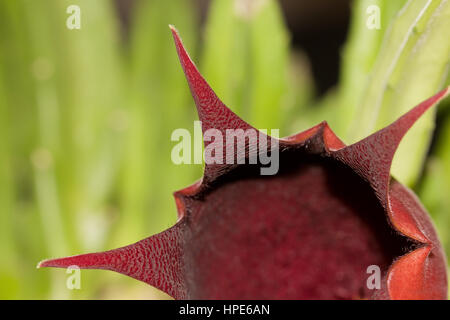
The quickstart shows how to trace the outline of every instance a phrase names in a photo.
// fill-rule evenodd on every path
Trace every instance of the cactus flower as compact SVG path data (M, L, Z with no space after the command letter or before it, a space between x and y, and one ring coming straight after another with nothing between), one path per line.
M273 175L261 175L259 169L263 164L229 164L225 163L205 164L203 177L191 186L174 193L178 214L178 223L165 231L131 245L113 250L42 261L37 267L57 267L64 268L75 265L83 269L103 269L115 271L142 281L167 293L176 299L445 299L447 295L447 280L445 255L429 216L413 192L390 176L390 168L394 154L403 136L420 116L450 93L447 88L414 108L390 125L352 145L345 145L324 122L296 135L276 140L279 154L279 171ZM196 104L203 131L214 129L224 133L228 129L253 129L222 103L199 72L186 51L176 30L172 29L178 55ZM374 289L367 285L368 269L371 265L380 269L380 286ZM259 136L257 141L246 141L245 158L251 157L258 149L257 143L271 141L268 136ZM234 146L223 143L223 153ZM212 142L205 139L205 147Z

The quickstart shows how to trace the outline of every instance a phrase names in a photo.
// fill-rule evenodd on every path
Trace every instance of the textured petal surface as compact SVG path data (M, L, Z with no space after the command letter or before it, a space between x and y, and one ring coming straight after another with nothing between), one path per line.
M181 299L186 298L186 289L184 285L182 248L184 224L180 223L173 227L159 234L150 237L131 245L116 249L104 252L79 255L64 258L44 260L38 264L38 268L45 267L50 267L67 268L71 266L76 266L82 269L102 269L114 271L129 276L153 286L167 293L177 299Z

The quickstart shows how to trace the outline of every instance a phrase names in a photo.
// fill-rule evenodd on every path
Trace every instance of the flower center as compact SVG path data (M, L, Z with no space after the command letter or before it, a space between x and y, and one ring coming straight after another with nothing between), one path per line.
M344 165L331 160L310 155L298 150L284 153L280 160L280 172L274 176L259 176L258 171L250 166L243 166L223 177L207 192L192 203L189 218L191 233L185 248L188 285L192 298L218 298L333 299L354 299L370 297L376 289L368 288L367 283L374 265L380 268L382 277L394 259L412 248L410 241L396 233L389 225L386 214L369 185Z

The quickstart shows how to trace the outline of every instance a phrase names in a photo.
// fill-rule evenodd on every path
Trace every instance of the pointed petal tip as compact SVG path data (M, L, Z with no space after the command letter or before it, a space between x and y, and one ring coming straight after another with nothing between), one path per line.
M67 258L63 258L47 259L43 260L38 263L36 267L37 269L44 268L52 267L59 268L67 268L76 264L72 263L68 263L70 262L69 259L73 258L71 257L65 257Z
M108 258L109 254L108 252L102 252L98 253L93 253L83 254L65 257L61 258L49 259L43 260L38 263L37 268L44 268L48 267L61 268L77 267L83 269L107 269L111 266L110 262Z
M448 86L436 94L432 97L425 101L424 102L425 104L428 100L429 102L429 107L431 107L437 104L444 99L450 95L450 86Z
M184 46L179 33L175 26L169 23L169 27L172 33L175 43L176 48L180 59L180 62L183 64L187 62L189 62L193 63L186 50Z
M187 51L177 31L174 26L170 25L169 26L172 32L178 56L180 62L189 86L196 105L199 118L202 123L202 131L204 132L208 129L213 128L225 132L225 130L231 128L236 129L240 128L245 130L252 127L240 118L227 107L225 105L217 96L202 75Z
M53 267L52 262L55 259L43 259L45 260L41 260L37 265L36 268L38 269L50 267Z
M171 24L168 25L168 26L170 29L173 35L179 37L179 33L175 26Z
M74 265L74 263L68 263L70 257L65 257L67 258L46 259L39 262L36 267L37 269L44 268L52 267L59 268L66 268L70 266Z
M428 110L435 106L443 99L450 94L450 87L447 87L431 97L416 106L388 126L353 144L337 151L336 156L342 161L354 169L364 178L369 181L374 188L378 196L383 202L386 207L388 204L388 194L391 164L395 153L403 137L419 118Z
M443 94L442 99L444 99L450 95L450 85L448 86L443 90L442 89Z
M388 132L390 127L396 131L395 135L398 143L408 131L423 114L430 109L438 104L450 94L450 86L437 93L431 97L425 100L413 108L408 112L398 119L395 122L373 134L375 136L384 132Z

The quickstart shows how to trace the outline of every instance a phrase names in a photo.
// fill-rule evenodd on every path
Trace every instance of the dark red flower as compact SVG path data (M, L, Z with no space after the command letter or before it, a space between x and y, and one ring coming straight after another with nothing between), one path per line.
M145 282L162 290L177 299L366 299L446 299L447 292L446 259L428 214L412 192L390 176L391 161L402 137L420 116L449 93L449 87L414 108L391 125L350 146L344 145L325 122L296 135L278 140L280 170L274 176L260 176L259 171L260 165L206 164L203 179L174 194L179 214L178 222L170 229L129 246L110 251L42 261L39 267L67 267L73 265L88 269L105 269L115 271ZM213 128L225 133L226 129L248 129L252 128L224 105L218 98L198 71L186 52L176 31L172 29L178 54L196 104L203 131ZM367 268L372 265L380 266L381 276L381 289L369 289L366 284L368 276ZM258 148L255 142L247 141L245 154L247 158L255 154ZM272 141L266 136L257 140ZM223 150L234 146L223 144Z

